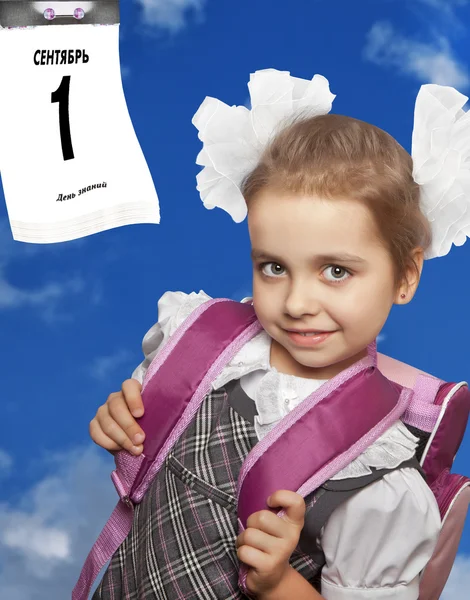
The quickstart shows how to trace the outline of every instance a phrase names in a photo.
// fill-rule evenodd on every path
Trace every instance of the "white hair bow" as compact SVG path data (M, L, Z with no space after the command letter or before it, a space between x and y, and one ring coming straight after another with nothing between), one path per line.
M203 147L195 162L204 168L197 174L197 188L206 209L223 208L237 224L245 219L247 212L246 204L240 190L243 180L256 166L268 141L279 131L287 120L298 112L311 116L323 115L330 112L335 95L330 92L328 79L316 74L311 81L292 77L289 72L266 69L251 74L249 85L251 110L243 106L231 106L207 96L192 120L198 131ZM437 85L423 85L417 97L412 145L413 177L421 187L421 208L431 224L433 242L425 258L443 256L449 252L452 244L462 245L470 234L470 114L461 109L469 99L453 88Z
M416 100L414 129L412 142L413 176L415 180L421 187L421 209L431 223L433 243L426 254L427 259L443 256L450 251L452 244L458 246L463 245L470 234L470 113L461 109L469 99L451 87L430 84L422 86Z
M245 219L247 212L246 204L240 190L243 179L256 166L267 143L283 122L298 111L307 111L310 116L322 115L330 112L335 96L330 92L328 80L316 74L311 81L291 77L290 73L267 69L251 74L248 86L251 100L251 111L243 106L229 106L215 98L207 97L193 118L193 123L199 131L199 138L203 143L203 148L195 162L205 168L197 175L197 188L206 209L222 208L238 223Z

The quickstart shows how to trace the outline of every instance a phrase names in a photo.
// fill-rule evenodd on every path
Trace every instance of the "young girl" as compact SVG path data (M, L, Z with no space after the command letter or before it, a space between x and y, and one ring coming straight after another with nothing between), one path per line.
M237 478L245 458L254 446L292 410L322 384L367 355L367 347L377 338L393 305L410 303L418 286L424 256L446 254L457 237L458 226L450 234L442 219L433 218L433 242L427 206L437 210L432 185L418 185L418 163L389 134L365 122L330 113L332 97L326 79L317 76L309 83L272 70L257 72L250 83L253 110L226 106L210 98L205 101L194 119L205 145L198 162L206 167L199 176L199 189L207 207L221 206L240 222L247 211L253 263L253 305L263 330L243 347L215 381L189 427L178 440L140 505L136 506L132 531L114 556L93 599L195 599L234 600L246 597L237 586L240 560L250 567L247 581L250 592L263 599L418 600L420 575L433 553L441 525L438 507L418 468L411 467L418 440L400 420L333 479L355 483L356 492L330 513L317 537L308 516L318 492L302 497L284 489L271 496L269 506L287 508L284 519L266 510L250 516L247 529L237 538ZM136 419L144 414L139 390L149 364L188 315L210 297L202 293L166 292L158 303L159 320L145 335L142 346L145 358L119 392L111 394L89 425L94 442L112 452L123 449L139 455L146 446ZM426 99L441 97L441 114L433 103L435 120L447 112L444 94L459 94L450 88L426 85L420 93L413 144L421 165L426 132ZM381 477L367 485L369 475L382 470ZM442 181L432 175L441 192ZM433 162L427 158L428 175Z

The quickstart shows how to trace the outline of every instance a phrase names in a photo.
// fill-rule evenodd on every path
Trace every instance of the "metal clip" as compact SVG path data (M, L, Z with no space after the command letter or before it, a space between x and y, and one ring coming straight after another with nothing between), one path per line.
M133 508L133 504L129 497L130 496L125 496L121 498L121 499L128 508Z

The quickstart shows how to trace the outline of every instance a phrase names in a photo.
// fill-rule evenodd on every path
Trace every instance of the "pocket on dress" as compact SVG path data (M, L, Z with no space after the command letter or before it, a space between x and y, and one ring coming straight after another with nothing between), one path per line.
M236 498L222 491L203 480L190 471L177 459L173 455L169 455L166 461L166 465L171 472L185 485L206 498L211 500L233 513L237 515L237 502Z

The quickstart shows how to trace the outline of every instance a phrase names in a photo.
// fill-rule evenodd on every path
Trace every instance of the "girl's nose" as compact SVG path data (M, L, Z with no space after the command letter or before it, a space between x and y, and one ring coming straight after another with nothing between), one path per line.
M320 311L320 301L311 293L307 293L306 289L302 290L298 285L296 288L292 287L285 301L285 311L290 316L297 319L307 314L314 315Z

